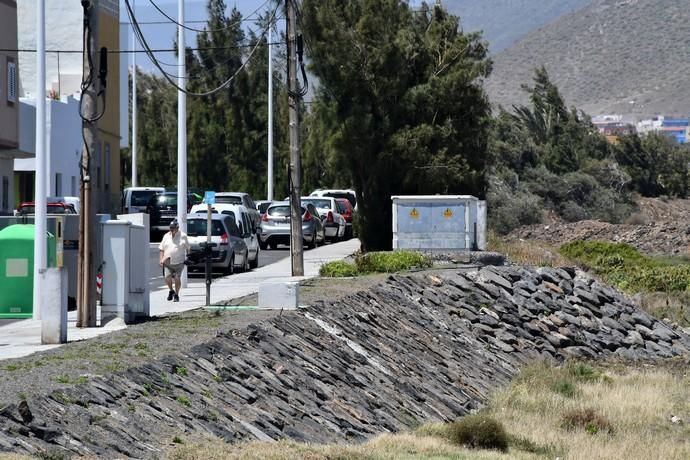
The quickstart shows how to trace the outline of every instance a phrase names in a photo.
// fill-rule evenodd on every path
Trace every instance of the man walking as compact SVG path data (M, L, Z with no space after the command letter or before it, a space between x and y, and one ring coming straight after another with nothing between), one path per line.
M164 268L164 273L165 281L169 289L167 300L177 302L179 301L179 293L181 285L181 275L185 265L184 264L190 246L188 242L187 235L179 231L179 224L175 218L170 224L170 231L165 234L159 246L159 265ZM173 291L173 277L175 289Z

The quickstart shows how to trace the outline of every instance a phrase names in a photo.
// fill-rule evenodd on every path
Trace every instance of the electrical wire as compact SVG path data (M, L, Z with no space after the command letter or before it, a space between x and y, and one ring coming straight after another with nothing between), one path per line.
M208 96L216 93L227 87L244 68L255 52L261 43L263 38L275 17L279 7L278 3L269 18L269 25L258 37L257 42L247 57L244 63L238 68L236 72L220 85L213 89L203 92L195 92L189 91L180 87L162 67L152 52L138 24L129 0L125 0L125 4L130 21L132 22L134 34L149 58L156 68L162 73L164 78L174 87L179 91L192 96Z
M204 51L217 50L236 49L251 48L256 45L247 44L248 45L223 46L186 48L191 51ZM144 50L112 50L108 49L108 54L133 54L148 53ZM27 53L34 53L38 51L35 49L20 49L0 48L0 52ZM83 54L83 50L57 50L45 50L46 53ZM154 53L177 52L177 48L160 48L156 49L151 49L150 52ZM279 41L270 42L260 43L260 46L279 45L285 45L287 42Z
M222 28L214 29L206 30L208 29L199 29L184 25L178 22L173 18L163 11L153 0L149 0L152 6L162 15L172 23L185 29L196 32L207 32L212 33L217 32L221 32L229 29L235 27L240 24L243 20L234 21L227 26ZM261 9L266 5L272 0L266 0L257 8L247 16L250 17L257 13Z

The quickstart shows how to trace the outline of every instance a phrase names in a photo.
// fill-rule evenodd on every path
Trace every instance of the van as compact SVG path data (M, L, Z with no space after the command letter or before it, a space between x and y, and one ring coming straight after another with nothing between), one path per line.
M350 189L317 189L310 194L311 197L322 197L343 198L348 200L354 209L354 210L358 210L356 195L355 191Z
M130 187L123 190L122 195L122 210L124 214L137 213L144 213L151 197L158 193L163 193L166 189L163 187Z

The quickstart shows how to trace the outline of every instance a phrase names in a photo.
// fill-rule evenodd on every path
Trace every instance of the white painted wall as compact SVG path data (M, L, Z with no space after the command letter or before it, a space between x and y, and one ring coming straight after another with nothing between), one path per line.
M79 159L82 146L81 127L81 122L78 111L79 101L73 97L64 97L60 100L48 100L48 106L46 111L47 125L47 132L46 136L48 163L47 172L48 196L56 196L56 174L60 174L61 178L59 187L62 195L71 196L79 194ZM20 150L26 152L35 154L35 99L20 98ZM35 171L35 158L14 159L14 169L18 171ZM73 184L77 187L72 189Z

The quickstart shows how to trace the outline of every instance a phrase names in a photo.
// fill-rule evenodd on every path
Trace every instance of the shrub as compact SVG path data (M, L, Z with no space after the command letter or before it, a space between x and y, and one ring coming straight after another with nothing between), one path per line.
M577 392L577 388L574 382L570 380L566 379L560 379L553 383L551 388L555 392L565 397L570 398L574 397Z
M320 276L325 277L352 277L357 275L357 268L354 264L350 263L340 260L326 263L322 265L319 271Z
M466 446L471 448L494 449L505 452L508 448L508 436L502 424L493 418L485 415L478 414L463 417L452 423L449 428L448 433L450 439L453 443Z
M372 252L360 255L355 259L355 264L358 272L362 274L371 273L388 273L417 268L427 268L432 266L430 258L420 253L409 251L394 251L392 252Z
M589 408L571 410L565 413L562 420L562 427L568 430L583 429L587 432L594 435L595 434L602 433L613 434L614 430L612 425L607 418L599 414L594 410Z

